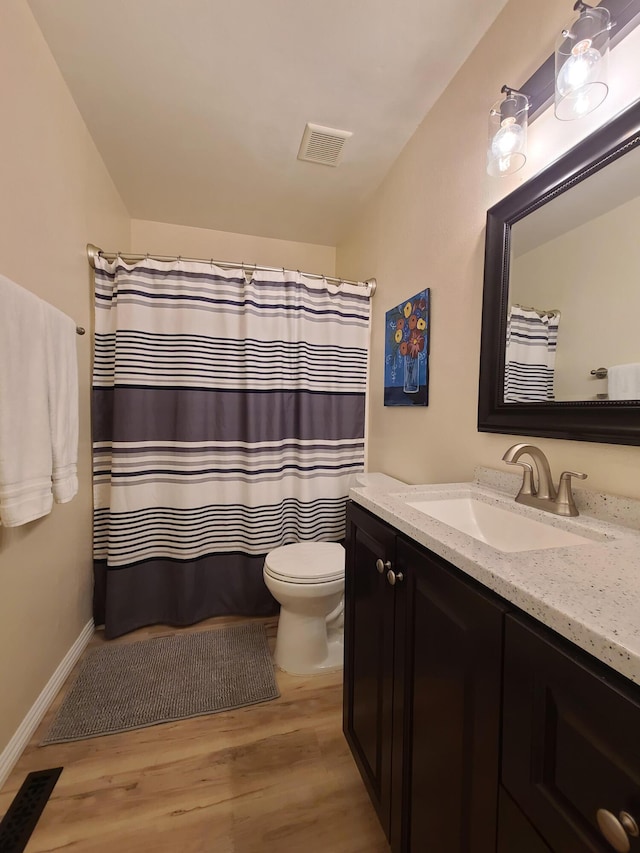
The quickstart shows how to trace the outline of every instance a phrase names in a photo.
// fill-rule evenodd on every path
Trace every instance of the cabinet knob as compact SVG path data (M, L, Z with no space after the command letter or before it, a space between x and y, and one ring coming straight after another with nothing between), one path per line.
M395 572L390 569L387 573L387 579L390 585L394 586L398 583L402 582L404 578L403 574L400 572Z
M613 848L620 853L628 853L631 849L629 837L638 837L640 833L637 822L629 813L621 811L618 819L612 812L605 809L599 809L596 814L597 823L603 836Z
M377 559L376 564L376 568L379 574L383 574L386 570L390 570L392 565L390 561L386 561L386 562L381 559Z

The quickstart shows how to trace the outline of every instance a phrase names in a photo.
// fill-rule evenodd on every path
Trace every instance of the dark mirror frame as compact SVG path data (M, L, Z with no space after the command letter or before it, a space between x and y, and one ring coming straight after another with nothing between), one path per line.
M547 168L491 208L487 213L478 417L478 430L482 432L536 436L640 446L640 402L614 401L588 401L525 403L504 403L504 372L512 225L616 159L640 145L640 102L636 102L620 115L592 134Z

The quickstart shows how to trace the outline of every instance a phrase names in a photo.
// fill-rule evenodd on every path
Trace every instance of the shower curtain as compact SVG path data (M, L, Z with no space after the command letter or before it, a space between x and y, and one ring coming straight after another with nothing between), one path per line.
M538 311L532 308L525 308L519 305L513 305L510 310L507 322L507 336L505 358L504 402L540 402L554 399L554 384L555 362L560 313L556 311Z
M347 285L334 286L293 272L255 272L252 277L206 263L144 261L131 265L99 258L96 264L96 334L93 385L94 527L94 617L110 638L151 623L186 625L221 614L268 615L278 608L261 580L264 554L277 546L304 540L340 541L344 536L347 493L364 461L364 418L371 296L366 289Z

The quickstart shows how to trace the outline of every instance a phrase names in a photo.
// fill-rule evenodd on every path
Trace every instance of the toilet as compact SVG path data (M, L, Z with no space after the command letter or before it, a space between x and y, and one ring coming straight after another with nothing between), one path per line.
M339 543L304 542L280 547L268 553L265 559L263 575L266 586L281 606L274 658L277 666L286 672L297 675L312 675L339 669L343 667L343 606L345 563L345 550Z

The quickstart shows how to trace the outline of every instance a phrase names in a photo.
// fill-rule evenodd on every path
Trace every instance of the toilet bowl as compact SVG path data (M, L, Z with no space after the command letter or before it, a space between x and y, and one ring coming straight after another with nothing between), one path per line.
M309 675L343 668L343 610L345 551L338 543L306 542L278 547L266 555L263 571L264 580L268 589L281 606L274 657L276 665L284 671L298 675Z

